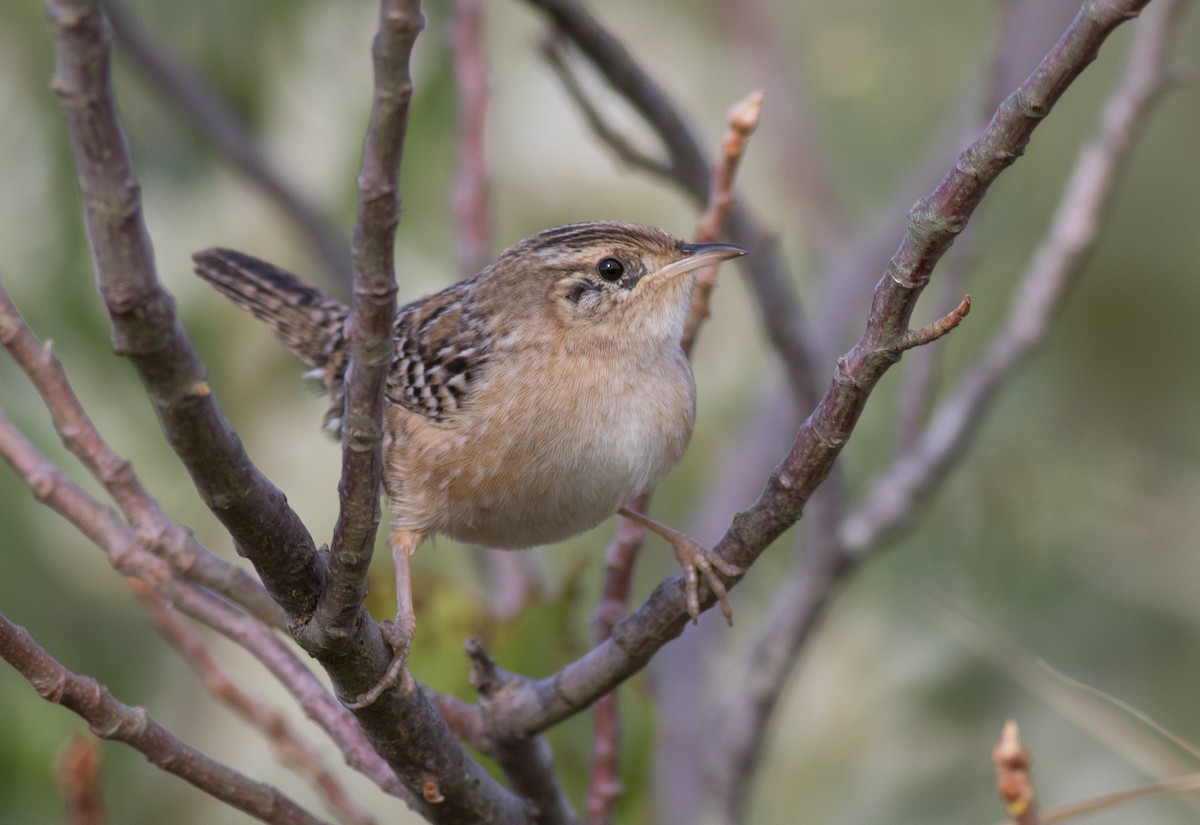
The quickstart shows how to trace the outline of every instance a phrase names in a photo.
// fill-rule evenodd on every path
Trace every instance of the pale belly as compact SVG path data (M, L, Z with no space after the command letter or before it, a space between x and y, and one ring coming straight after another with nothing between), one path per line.
M660 483L680 459L690 438L694 416L694 387L690 373L669 362L666 368L584 384L579 392L555 394L557 406L549 411L538 386L512 386L488 399L487 416L473 416L471 426L411 432L408 440L398 431L387 458L393 480L388 492L398 526L488 546L515 549L557 542L592 528L614 514L626 501Z

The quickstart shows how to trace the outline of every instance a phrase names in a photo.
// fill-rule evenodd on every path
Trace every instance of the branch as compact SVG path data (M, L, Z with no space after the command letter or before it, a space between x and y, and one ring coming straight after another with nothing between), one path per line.
M493 742L489 752L498 762L515 790L533 803L537 810L536 825L574 825L576 816L564 791L559 783L549 745L543 737L535 735L527 738ZM481 639L474 637L466 641L465 649L472 663L471 684L480 695L480 707L486 724L491 702L504 693L518 678L499 667L484 648Z
M752 85L760 87L771 102L771 121L774 140L773 173L783 177L783 188L796 206L798 218L791 229L821 258L826 257L830 249L845 245L852 237L854 229L845 200L845 186L831 173L834 166L817 132L810 91L799 61L793 58L799 52L780 39L782 29L768 5L760 0L710 0L709 6L715 11L722 31L736 50L736 61Z
M409 62L414 42L424 24L418 0L383 0L372 50L375 76L374 99L359 179L359 214L354 236L354 299L347 330L351 351L342 422L343 468L339 486L340 510L334 532L325 585L312 620L294 630L297 640L324 663L343 702L349 703L372 744L411 791L427 803L422 813L437 823L525 822L529 805L504 789L462 749L424 690L409 675L400 658L409 641L402 637L399 623L382 628L365 610L366 580L380 514L383 392L394 349L392 330L395 314L394 234L399 219L398 174L412 91Z
M989 401L1050 332L1074 284L1082 276L1114 198L1121 172L1147 120L1148 111L1170 80L1167 66L1170 37L1178 30L1177 20L1188 0L1160 0L1151 7L1134 33L1124 74L1104 108L1094 135L1081 149L1050 226L1015 293L1008 316L982 356L943 403L918 440L898 458L889 470L873 482L868 496L841 526L841 540L848 553L864 555L895 535L929 504L955 464L962 458L987 409Z
M96 0L45 0L57 48L53 88L59 96L76 165L97 282L111 319L114 350L130 358L145 386L169 442L186 467L203 501L231 533L240 553L251 559L272 597L293 620L312 611L320 591L314 542L280 491L265 478L251 462L212 394L203 365L175 316L174 302L157 281L150 241L141 210L139 188L111 92L109 43L110 32Z
M339 484L340 508L332 543L328 581L313 630L319 636L328 636L330 642L349 634L365 609L366 581L380 515L384 388L395 347L392 336L397 290L394 268L394 239L400 213L397 185L412 89L409 61L415 41L424 26L419 0L384 0L380 5L379 28L372 45L375 81L374 98L359 177L359 213L353 240L354 275L352 308L347 330L350 350L342 423L342 474Z
M721 153L713 165L712 183L705 211L698 222L694 235L695 242L713 242L718 240L735 206L734 181L750 137L757 128L763 104L763 92L754 92L733 107L728 115L728 129L721 148ZM686 355L690 357L700 326L710 314L709 306L712 293L716 286L718 267L708 266L696 273L695 291L681 341L681 347Z
M36 643L25 629L14 624L0 613L0 655L28 680L42 698L72 710L87 721L92 732L101 738L124 742L138 750L154 765L183 779L215 798L262 821L279 825L321 825L322 821L313 816L276 789L256 782L205 755L179 739L152 720L144 709L126 706L115 699L97 682L69 671Z
M377 825L376 820L355 802L342 784L323 764L317 753L300 739L282 715L241 688L224 672L201 637L180 619L165 600L143 583L135 580L132 584L135 593L147 608L150 617L158 630L184 657L199 674L210 692L268 739L280 762L292 768L316 790L339 821L351 825Z
M326 733L342 753L348 765L365 776L385 792L402 799L412 808L422 810L422 801L410 794L389 765L373 747L352 714L341 705L289 646L261 622L229 610L217 599L196 589L187 587L166 594L170 602L182 612L210 627L247 651L295 698L298 705L311 720Z
M816 410L803 425L791 450L772 474L757 502L735 519L714 551L731 563L747 569L765 548L798 520L810 495L829 473L877 381L898 357L913 307L940 256L963 227L995 178L1017 158L1034 130L1075 77L1092 61L1106 37L1123 21L1135 15L1149 0L1110 1L1087 4L1031 77L1003 103L983 135L965 151L940 185L910 211L909 227L900 248L877 287L864 334L854 348L840 359L832 381ZM568 717L644 666L660 647L681 632L687 619L681 578L661 584L642 607L616 625L611 639L547 679L529 683L507 697L495 721L509 735L530 734ZM704 606L713 604L712 595L705 593Z
M673 169L667 160L653 156L635 146L631 140L609 125L608 120L591 101L569 64L565 40L559 32L553 32L541 40L539 48L541 53L584 119L588 129L623 162L632 168L641 169L659 177L670 179Z
M611 822L623 788L620 779L620 724L617 692L613 691L598 698L592 706L593 732L592 761L585 807L587 821L592 824ZM615 624L625 615L632 590L634 567L644 545L646 531L642 525L618 515L615 534L605 552L603 589L591 622L593 644L598 645L609 639ZM648 491L630 501L627 506L638 512L646 512L651 497Z
M65 445L104 486L143 542L184 576L221 594L269 624L284 629L286 625L280 610L261 585L242 569L226 562L198 543L188 530L169 520L139 481L131 465L111 450L88 417L49 346L43 346L21 318L5 289L0 284L0 342L31 380L51 415L55 428Z
M390 768L371 747L351 714L345 710L273 631L259 620L236 611L229 604L191 585L178 581L164 562L149 552L127 526L121 523L114 513L94 500L39 452L0 410L0 454L29 486L38 499L57 512L97 545L118 573L146 583L176 607L245 648L266 667L295 698L310 718L325 730L342 751L350 765L367 776L385 791L411 801Z
M454 236L460 271L464 277L475 274L488 263L491 233L489 208L490 186L486 147L487 129L488 77L483 37L483 5L481 0L456 0L451 27L452 55L458 111L456 175L453 186Z
M327 269L342 285L349 286L353 274L349 249L341 233L321 210L289 182L267 155L263 153L236 114L201 75L178 59L174 53L162 49L144 33L122 3L105 0L105 9L118 42L143 81L157 94L162 102L178 110L182 117L226 159L273 202L282 214L296 225L300 235L324 262Z
M923 505L948 477L949 468L963 453L946 454L948 410L960 408L962 392L987 374L995 390L1009 373L988 368L996 359L986 355L980 365L969 371L961 389L953 395L913 449L902 456L879 481L856 512L833 526L829 538L806 550L785 587L774 600L767 631L756 644L748 667L747 690L731 699L719 715L717 738L722 761L714 763L710 786L728 821L737 821L741 815L768 722L804 644L839 583L847 579L861 561L895 535L896 529L910 520L918 508L917 492ZM1134 81L1134 76L1162 77L1165 54L1163 39L1180 4L1175 0L1159 0L1135 30L1127 71L1102 115L1099 133L1084 149L1058 211L1054 228L1081 223L1090 227L1086 237L1053 229L1034 260L1044 262L1027 273L1017 304L992 345L1032 347L1048 330L1048 307L1057 306L1067 285L1080 273L1086 250L1100 230L1104 202L1111 198L1116 181L1112 174L1130 150L1136 129L1144 124L1153 85ZM1031 337L1016 333L1036 317L1042 317L1041 335ZM977 415L992 394L978 395L972 390ZM1094 154L1100 145L1109 160L1099 164ZM1125 136L1117 142L1102 136L1109 132ZM1047 302L1041 308L1030 299ZM933 461L935 454L945 455L943 460Z

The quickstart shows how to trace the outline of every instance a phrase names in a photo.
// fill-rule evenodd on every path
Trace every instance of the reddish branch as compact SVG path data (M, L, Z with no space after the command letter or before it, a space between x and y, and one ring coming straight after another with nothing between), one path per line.
M720 155L714 163L710 191L706 208L697 225L694 235L695 242L713 242L719 240L736 203L734 193L734 181L750 137L757 128L763 104L763 93L755 92L734 106L728 116L728 130L722 143ZM696 274L696 286L689 314L681 341L681 346L685 354L690 356L700 327L710 313L710 298L716 286L718 267L709 265Z
M189 782L227 804L264 822L280 825L321 825L321 821L274 788L256 782L203 754L177 738L153 721L144 709L126 706L112 697L107 690L92 679L75 674L65 668L36 643L25 630L0 615L0 655L25 677L44 699L72 710L84 719L97 736L126 743L140 751L152 764Z
M178 580L167 565L146 549L135 534L108 509L94 500L39 452L0 411L0 454L28 484L37 498L65 518L104 551L111 565L121 574L146 583L178 609L241 645L266 667L297 700L300 706L336 743L351 766L365 774L386 792L405 797L405 791L392 771L367 742L354 718L335 700L308 669L269 627L195 586Z
M592 761L585 807L587 823L603 823L611 821L623 789L620 779L620 724L617 692L615 690L598 698L591 707L593 731ZM606 550L604 559L605 573L601 596L592 619L592 641L598 645L610 638L613 626L625 615L631 594L635 564L645 541L645 527L618 515L615 535ZM646 512L651 495L644 492L626 505L637 512Z
M100 780L101 756L95 739L85 734L77 734L70 740L58 761L57 773L65 805L64 825L106 825L108 818L102 797Z
M461 272L468 277L483 268L490 259L490 186L487 159L487 128L488 77L484 43L484 17L482 0L455 0L451 29L452 57L456 83L458 120L456 176L453 186L454 242Z
M142 582L133 581L134 591L146 607L150 617L159 631L184 657L201 676L210 693L233 710L246 722L266 736L280 761L294 770L312 785L341 822L351 825L376 825L376 820L354 802L352 797L311 748L301 741L281 714L239 687L220 666L201 637L190 628L177 616L168 603Z
M67 380L60 364L48 346L43 346L25 324L4 288L0 285L0 342L32 381L50 413L56 430L67 447L104 486L143 542L184 576L217 592L272 625L283 628L285 623L278 605L269 596L261 585L243 570L224 561L199 544L188 530L169 520L140 483L130 464L112 451L91 422Z

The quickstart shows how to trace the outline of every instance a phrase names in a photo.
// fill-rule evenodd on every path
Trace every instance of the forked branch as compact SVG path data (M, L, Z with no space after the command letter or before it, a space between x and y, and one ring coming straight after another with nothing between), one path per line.
M1087 4L1033 74L1000 107L982 136L967 148L939 186L912 209L905 238L876 289L865 332L853 349L840 359L834 378L817 408L802 427L791 450L775 470L755 505L737 516L715 550L734 565L747 569L766 547L799 519L811 494L828 475L878 380L897 358L912 310L937 261L963 227L995 178L1017 158L1033 132L1072 81L1093 60L1105 39L1119 24L1135 16L1149 0L1114 0ZM496 720L510 736L537 732L578 711L645 665L658 649L681 632L687 619L681 579L660 585L643 606L615 626L612 638L548 679L530 683L508 697Z

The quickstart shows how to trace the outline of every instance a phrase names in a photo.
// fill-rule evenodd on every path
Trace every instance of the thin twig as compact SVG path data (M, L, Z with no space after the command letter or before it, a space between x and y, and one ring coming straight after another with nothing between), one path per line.
M410 799L388 765L372 749L352 715L341 706L298 658L269 627L253 617L236 611L228 603L192 585L178 580L164 561L148 551L133 533L111 510L100 505L41 454L0 410L0 454L28 485L37 498L67 520L102 550L111 564L120 574L145 582L183 612L210 627L246 649L267 668L296 699L304 711L325 730L342 751L348 763L391 794Z
M943 356L947 349L940 347L922 347L913 351L909 357L900 398L897 404L895 434L898 454L911 448L928 422L942 379ZM963 234L941 263L937 303L939 312L947 314L957 305L977 262L978 234L971 227Z
M331 219L295 187L259 147L240 118L198 72L181 61L177 52L163 49L147 35L120 2L105 0L105 7L119 45L130 59L138 75L163 103L178 110L186 123L196 129L228 161L263 192L282 214L295 224L300 238L309 243L331 273L345 288L350 286L353 272L348 244Z
M693 237L696 242L713 242L719 239L735 205L734 181L750 137L757 128L763 104L763 92L754 92L731 108L728 119L728 129L721 147L721 153L713 164L712 185L705 211L699 220ZM710 298L716 286L718 267L708 266L696 273L696 285L688 317L681 340L681 349L690 357L700 327L710 313Z
M341 782L329 771L315 751L301 740L282 715L238 686L217 662L202 638L182 621L164 599L142 582L134 580L132 584L135 593L145 606L152 621L160 632L184 657L201 676L210 693L233 710L246 722L261 732L270 742L279 760L312 785L338 820L349 825L376 825L376 820L356 803Z
M608 120L592 102L570 65L564 38L559 32L550 32L540 43L540 52L579 111L588 127L620 160L632 168L643 170L660 177L670 178L673 170L667 160L653 156L638 147L628 138L609 124Z
M144 709L124 705L112 697L106 689L94 680L69 671L36 643L25 629L14 624L0 613L0 655L28 680L42 698L65 707L82 717L97 736L126 743L140 751L152 764L185 780L206 793L259 820L278 825L321 825L322 821L309 813L288 797L272 787L252 781L240 773L216 761L179 739L152 720Z
M538 825L574 825L577 817L558 779L549 745L539 734L527 738L493 742L490 753L498 762L515 790L535 806L537 813L535 820ZM480 707L487 720L491 702L505 691L518 678L500 668L487 652L479 638L473 636L465 644L465 650L472 663L470 682L480 696Z
M853 227L845 201L845 187L830 173L835 167L815 128L815 111L800 61L791 58L800 52L784 43L780 36L783 30L773 10L763 0L710 0L722 30L737 51L736 63L752 85L761 88L771 103L771 137L775 137L772 171L783 178L781 185L796 206L798 217L788 229L803 238L805 246L816 250L816 258L825 258L830 250L851 241Z
M745 569L798 518L813 491L829 473L878 379L896 361L912 310L937 261L983 197L992 181L1016 159L1035 129L1069 85L1094 58L1105 38L1121 23L1137 14L1148 0L1111 0L1087 4L1035 73L1004 102L983 135L963 153L941 184L912 210L905 239L877 287L867 326L858 344L840 360L835 376L816 410L803 425L792 449L772 474L757 502L736 518L714 550L727 561ZM545 680L525 684L507 696L493 723L498 735L518 736L540 731L579 710L643 667L660 647L681 632L687 619L682 580L678 577L660 586L642 607L614 626L613 638ZM705 608L714 600L706 593Z
M1055 717L1071 722L1109 751L1119 755L1147 775L1173 775L1188 771L1196 764L1197 748L1144 712L1116 696L1068 676L1002 633L935 597L922 600L945 636L957 642L978 659L994 667L1053 712ZM1200 799L1190 805L1200 812Z
M611 822L623 789L620 779L620 731L618 697L615 690L597 699L591 709L593 728L592 760L585 806L586 822L594 824ZM614 537L605 551L603 589L591 621L592 641L597 645L610 638L613 626L625 615L631 594L635 564L644 545L647 530L640 524L618 515ZM637 512L645 512L649 505L650 493L643 493L626 505Z
M455 250L459 261L459 270L465 278L483 268L490 259L491 231L490 206L490 178L487 156L488 73L484 45L484 9L482 0L455 0L451 29L451 50L457 97L457 157L452 197Z
M1047 824L1065 822L1098 812L1111 810L1133 802L1165 795L1200 792L1200 772L1142 787L1114 793L1079 802L1059 806L1043 811L1041 815L1041 822Z
M130 464L115 453L99 434L68 382L62 367L48 345L43 346L23 321L5 289L0 284L0 342L29 377L50 413L56 430L67 447L103 485L143 541L184 576L219 593L273 626L286 630L282 612L260 583L243 570L226 562L198 543L190 531L169 520L142 485Z

